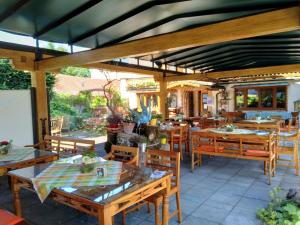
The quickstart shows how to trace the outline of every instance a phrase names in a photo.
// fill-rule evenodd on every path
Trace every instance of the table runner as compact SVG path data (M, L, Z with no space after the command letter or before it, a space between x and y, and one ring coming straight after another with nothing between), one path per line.
M106 161L104 162L96 162L95 170L90 173L81 173L80 170L79 165L75 164L54 163L52 164L35 178L32 178L32 182L35 189L42 203L54 188L67 187L76 187L110 185L118 184L122 170L122 163L115 161ZM104 167L107 171L107 176L101 177L96 175L96 168L100 167Z
M31 148L14 148L13 146L13 149L9 151L8 152L6 155L0 155L0 162L11 161L19 161L24 159L30 155L31 154L35 152L35 149Z
M226 129L222 128L211 128L208 130L214 133L223 134L255 134L255 131L251 130L243 129L235 129L232 131L226 131Z

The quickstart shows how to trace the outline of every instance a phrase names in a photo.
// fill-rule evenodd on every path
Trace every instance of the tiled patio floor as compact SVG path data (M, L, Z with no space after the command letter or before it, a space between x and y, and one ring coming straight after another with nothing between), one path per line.
M219 224L230 225L256 225L261 223L256 218L255 214L258 209L267 205L269 200L268 192L274 187L279 185L285 190L291 187L295 187L300 185L300 178L295 176L293 170L278 168L276 178L274 176L271 187L267 183L267 177L263 175L263 163L259 162L242 160L219 158L205 158L203 167L198 168L191 174L190 169L189 158L185 156L185 160L181 166L181 201L183 217L182 225L215 225ZM84 225L98 224L96 218L88 216L70 208L48 200L43 204L40 203L36 195L27 191L23 190L21 194L22 201L23 215L32 225ZM153 214L147 214L146 209L142 209L138 212L133 212L127 216L127 225L147 225L154 224L154 218ZM0 208L5 208L13 212L13 207L12 196L8 188L6 180L3 176L0 180ZM170 204L171 209L175 209L175 199L171 197ZM115 224L121 224L120 216L116 216L115 220ZM170 225L178 224L176 218L172 218Z

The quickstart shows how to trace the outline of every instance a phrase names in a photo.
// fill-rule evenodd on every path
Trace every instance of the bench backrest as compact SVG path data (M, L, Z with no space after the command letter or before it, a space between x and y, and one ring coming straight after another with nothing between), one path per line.
M44 140L41 144L40 148L51 151L54 151L58 153L58 155L63 154L61 153L76 154L81 153L86 150L95 151L95 142L94 140L90 140L73 138L57 136L45 135Z
M220 147L224 147L224 149L228 151L233 150L235 154L246 155L246 151L253 150L266 151L270 156L275 154L275 150L277 141L277 136L273 133L266 135L257 135L253 134L243 135L232 134L226 135L209 132L197 131L193 131L192 134L192 148L196 149L202 146L213 146L216 153Z

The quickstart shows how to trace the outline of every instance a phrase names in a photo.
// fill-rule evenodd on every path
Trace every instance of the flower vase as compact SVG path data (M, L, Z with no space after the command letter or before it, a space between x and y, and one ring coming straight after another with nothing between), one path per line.
M139 153L139 167L143 167L145 166L146 158L146 143L138 143Z

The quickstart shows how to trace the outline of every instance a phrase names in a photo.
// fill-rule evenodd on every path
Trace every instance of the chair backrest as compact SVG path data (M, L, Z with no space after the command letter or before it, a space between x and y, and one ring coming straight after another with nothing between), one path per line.
M59 156L63 151L65 153L76 154L80 153L86 150L93 151L95 151L95 141L93 140L79 139L75 138L63 137L57 136L45 135L44 140L42 144L41 149L57 152Z
M179 187L180 183L180 153L178 152L173 152L161 150L147 150L146 157L146 167L148 167L162 171L165 171L172 172L173 175L171 180L174 187L174 185L178 187Z
M64 118L63 116L59 117L58 117L51 119L51 134L56 134L61 133L62 128L63 124Z
M139 162L139 151L138 147L133 147L116 145L112 145L111 150L111 151L109 154L109 160L113 160L122 162L137 166L138 166Z

